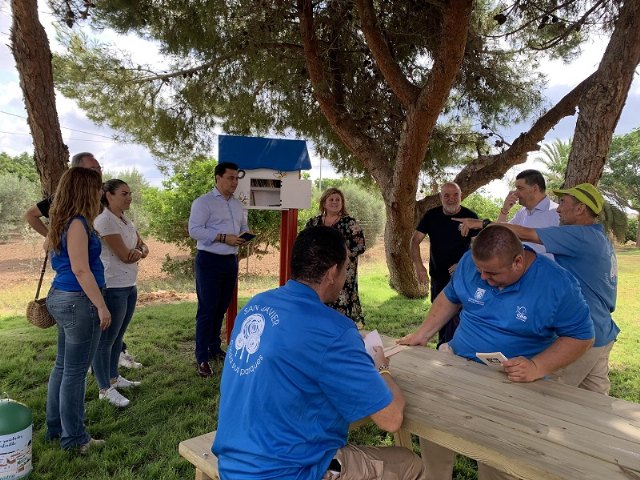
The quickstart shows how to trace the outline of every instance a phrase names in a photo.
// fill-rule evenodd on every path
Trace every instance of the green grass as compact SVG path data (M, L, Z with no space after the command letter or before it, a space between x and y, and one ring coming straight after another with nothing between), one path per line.
M56 329L40 330L28 324L23 316L0 316L0 393L5 392L12 398L27 404L34 413L34 479L67 479L84 478L112 480L145 479L193 479L193 467L178 455L177 446L180 441L215 429L217 422L219 375L204 380L196 375L193 353L195 303L186 302L178 304L139 307L130 326L126 339L137 359L146 366L142 369L124 373L130 379L144 381L141 386L125 393L132 401L127 408L120 410L97 399L98 388L93 377L88 375L86 405L86 424L91 435L108 440L107 447L84 458L62 451L57 444L44 442L45 405L48 375L55 359ZM613 315L622 331L612 354L612 395L640 403L640 300L636 292L640 281L640 250L625 250L618 253L620 277L617 312ZM369 329L377 328L381 333L397 337L413 330L423 319L429 307L428 300L405 300L389 288L385 265L378 263L365 263L360 270L360 291ZM349 439L355 443L389 445L392 438L370 424L352 432ZM241 278L241 305L255 292L277 285L277 277ZM459 458L454 477L459 480L476 479L473 460ZM4 291L0 293L0 302L10 302L12 293ZM189 282L184 282L176 287L189 292ZM173 284L166 284L164 290L173 289Z

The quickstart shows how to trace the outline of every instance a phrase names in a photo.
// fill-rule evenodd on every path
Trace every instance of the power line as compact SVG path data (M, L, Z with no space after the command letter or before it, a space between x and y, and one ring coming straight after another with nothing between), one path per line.
M85 134L96 136L109 139L109 140L113 140L114 139L110 136L89 132L81 130L75 129L61 125L61 128L72 131ZM19 118L23 119L27 119L27 117L20 115L15 114L0 110L0 113Z

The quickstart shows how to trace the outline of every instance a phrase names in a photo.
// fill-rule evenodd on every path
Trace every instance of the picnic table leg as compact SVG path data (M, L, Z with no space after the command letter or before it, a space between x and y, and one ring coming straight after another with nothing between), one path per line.
M394 433L394 441L396 446L406 447L404 448L412 449L412 444L411 433L407 430L401 429Z
M196 467L195 480L214 480L202 471Z

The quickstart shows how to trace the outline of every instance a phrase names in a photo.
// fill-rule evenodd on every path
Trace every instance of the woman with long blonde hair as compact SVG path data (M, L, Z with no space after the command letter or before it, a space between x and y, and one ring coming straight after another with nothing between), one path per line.
M105 441L93 439L87 432L84 425L85 378L99 342L101 331L107 329L112 320L104 299L102 290L105 286L104 269L100 259L101 245L99 237L93 227L93 221L98 214L102 190L101 173L85 168L73 167L63 174L58 185L50 213L49 241L51 262L55 275L46 303L49 311L56 321L58 330L57 357L49 378L46 413L47 440L59 439L62 449L78 449L80 454L87 454L91 448L102 446Z

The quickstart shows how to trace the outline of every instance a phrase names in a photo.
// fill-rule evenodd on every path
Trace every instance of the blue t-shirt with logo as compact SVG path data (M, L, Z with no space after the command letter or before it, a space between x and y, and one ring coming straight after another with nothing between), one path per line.
M314 289L291 279L285 286L255 296L238 314L227 353L221 381L217 434L212 449L218 458L221 479L321 479L337 450L345 445L349 423L379 411L391 403L392 394L367 353L361 336L352 320L323 304Z
M519 356L531 358L548 348L559 337L568 337L584 340L593 338L594 332L588 308L575 278L566 270L544 256L538 255L524 274L517 282L500 290L482 279L472 259L471 252L467 252L460 261L449 284L444 288L444 293L450 302L463 305L460 324L449 344L457 355L478 361L476 353L501 352L508 358Z
M594 347L600 347L608 344L616 339L619 329L611 317L611 313L615 310L617 290L617 262L613 246L606 236L602 225L598 224L591 225L570 225L537 229L536 233L544 245L547 251L554 254L556 262L572 273L579 282L582 292L589 307L595 330L595 338Z

